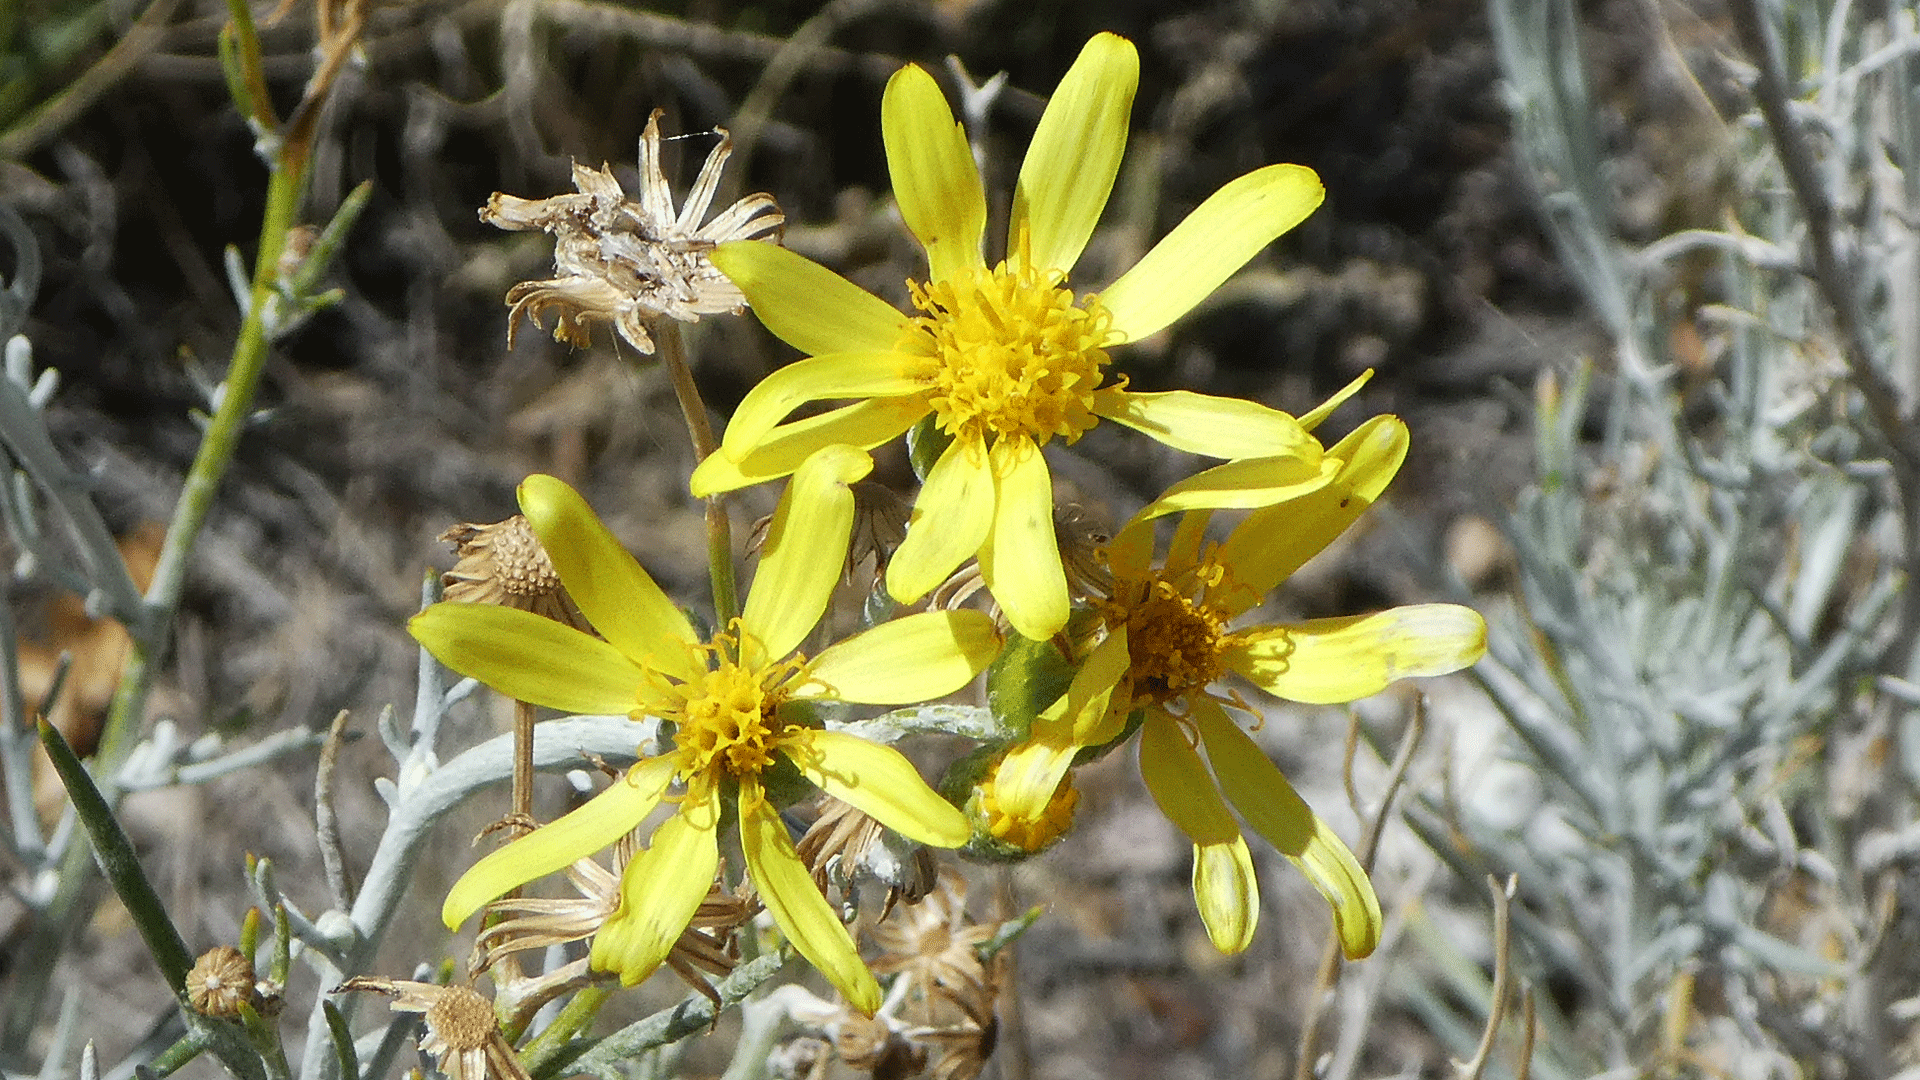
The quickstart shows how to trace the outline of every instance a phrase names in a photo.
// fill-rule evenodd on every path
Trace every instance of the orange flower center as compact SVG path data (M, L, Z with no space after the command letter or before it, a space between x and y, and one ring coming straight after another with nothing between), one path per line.
M1125 625L1128 633L1129 667L1134 698L1159 705L1204 688L1219 677L1224 669L1221 654L1225 643L1228 612L1203 597L1199 600L1191 599L1192 588L1185 589L1155 573L1143 582L1118 585L1115 597L1138 597L1130 602L1117 599L1109 604L1108 625Z
M1071 443L1099 421L1092 411L1093 396L1111 359L1102 346L1111 339L1110 317L1094 295L1077 304L1059 275L1028 267L1016 272L1003 265L929 283L908 282L914 304L924 314L915 318L900 351L929 358L922 375L933 391L929 400L939 429L970 445L985 446L988 436L1029 438L1038 446L1058 435Z

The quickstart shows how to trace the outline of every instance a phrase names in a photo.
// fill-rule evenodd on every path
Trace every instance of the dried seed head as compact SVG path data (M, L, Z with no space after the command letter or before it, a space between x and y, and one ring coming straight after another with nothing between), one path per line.
M253 997L255 982L252 966L238 949L223 944L200 955L186 977L185 988L189 1003L196 1012L206 1016L231 1018L239 1015L241 1006Z
M455 985L446 987L425 1010L425 1019L430 1036L422 1045L429 1053L442 1058L448 1053L483 1049L489 1037L495 1030L495 1020L490 1001L469 987ZM436 1041L441 1045L437 1048L432 1044Z
M340 985L335 991L373 991L389 996L393 1010L424 1014L427 1031L419 1046L451 1080L528 1080L527 1072L497 1027L492 1002L469 986L436 984L359 975Z
M585 631L589 626L565 590L543 546L524 517L519 515L489 525L458 524L443 532L439 539L455 546L457 561L453 569L443 575L444 595L448 601L493 604L526 610Z
M495 192L480 214L482 220L508 230L544 230L555 237L555 278L520 283L509 290L509 348L520 316L524 313L538 326L549 311L556 317L554 338L582 347L590 343L592 325L606 322L643 355L655 351L649 324L662 317L696 323L703 314L736 313L745 307L745 296L710 262L709 254L719 243L764 237L784 224L784 216L771 196L760 192L741 199L703 225L733 145L723 129L679 212L660 164L659 110L654 111L642 136L640 149L641 197L630 199L606 165L597 171L574 164L573 175L577 192L533 201Z

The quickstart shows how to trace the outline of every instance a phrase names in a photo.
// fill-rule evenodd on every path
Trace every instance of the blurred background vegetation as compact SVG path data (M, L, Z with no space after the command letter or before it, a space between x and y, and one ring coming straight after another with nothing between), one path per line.
M1185 851L1125 769L1088 770L1080 828L1058 850L1010 875L980 875L1012 906L1052 906L1022 943L994 1070L1002 1077L1448 1075L1456 1058L1495 1075L1537 1075L1890 1076L1919 1064L1915 904L1913 600L1919 465L1906 451L1920 366L1914 228L1920 209L1920 65L1912 0L1225 0L1202 4L894 0L635 6L589 0L430 0L377 5L319 123L303 220L322 224L363 180L373 195L327 281L344 299L281 340L196 558L153 710L188 732L266 733L411 699L415 652L401 629L448 523L506 517L518 479L536 469L573 480L671 590L697 596L705 565L667 380L606 342L575 351L528 331L506 349L504 292L549 266L545 237L489 230L475 213L494 190L535 198L568 189L570 160L631 173L648 112L664 107L684 182L723 124L739 143L729 180L780 200L790 245L897 300L920 255L892 214L877 122L880 87L901 62L922 62L951 89L1008 73L984 134L990 193L1003 200L1046 92L1092 32L1112 29L1140 46L1142 75L1129 161L1077 281L1104 284L1222 182L1269 161L1311 165L1329 189L1327 204L1176 328L1127 352L1125 370L1138 389L1195 388L1302 411L1367 367L1379 375L1324 435L1386 410L1409 420L1415 449L1383 512L1289 584L1279 601L1296 615L1334 614L1447 595L1496 613L1493 656L1475 679L1439 682L1379 858L1389 942L1324 996L1315 990L1325 916L1305 885L1275 873L1260 935L1242 957L1213 955L1191 907ZM0 200L26 221L44 266L21 331L64 382L45 420L135 563L169 513L239 325L225 249L251 256L267 189L255 135L231 105L217 52L226 7L201 0L0 0ZM275 857L287 892L323 906L306 763L135 797L126 820L193 949L235 938L242 850ZM1346 809L1345 710L1276 709L1258 737L1349 838L1373 815L1414 706L1401 692L1360 706L1355 808ZM123 645L42 582L11 589L25 669L76 656L56 719L83 750L106 707ZM116 1060L169 1005L146 956L109 910L74 944L55 983L87 991L90 1032ZM1055 462L1072 496L1126 513L1192 467L1174 452L1100 429ZM697 327L698 379L720 415L791 353L747 319ZM261 27L271 93L285 112L313 69L313 15L293 2ZM385 761L350 746L338 788L350 864L370 850L383 810L367 783ZM1497 977L1533 1003L1530 1058L1517 996L1500 1042L1476 1055ZM467 856L457 822L415 886L432 897ZM1519 875L1502 952L1484 879ZM0 977L27 924L25 906L0 896ZM33 1073L45 1028L0 1066ZM417 954L444 933L424 914L409 926ZM473 709L456 717L477 739L500 715ZM736 510L742 526L769 508L762 491ZM1322 1034L1303 1056L1301 1028L1318 1011ZM1774 78L1778 117L1755 108Z

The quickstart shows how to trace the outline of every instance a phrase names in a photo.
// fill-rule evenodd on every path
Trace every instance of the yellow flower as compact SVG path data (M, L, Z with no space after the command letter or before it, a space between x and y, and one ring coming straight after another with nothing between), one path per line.
M748 871L764 904L794 946L853 1002L869 1010L879 1005L878 988L833 908L815 887L764 788L763 775L783 759L811 782L915 841L950 848L967 842L968 826L897 751L850 735L803 726L784 715L786 703L818 698L869 704L906 704L941 696L962 687L995 656L1001 644L989 618L977 612L926 613L890 621L806 658L793 651L819 620L840 575L855 506L849 485L872 469L866 453L844 446L825 449L800 466L776 511L743 615L707 642L570 487L552 477L532 476L520 488L520 504L570 593L603 639L509 607L438 603L414 618L411 632L442 662L520 700L568 712L657 717L674 725L674 750L639 762L621 780L582 807L486 856L453 885L442 909L445 922L455 928L490 899L617 842L664 800L678 806L622 874L621 905L594 936L591 963L633 985L658 968L698 909L715 875L724 798L735 791L740 835Z
M1440 604L1405 606L1370 615L1229 628L1230 624L1343 531L1378 497L1406 457L1407 430L1397 417L1373 418L1326 453L1335 470L1329 484L1254 511L1216 547L1202 540L1212 508L1240 505L1270 463L1232 462L1193 477L1144 510L1123 528L1107 552L1114 593L1100 608L1100 633L1063 696L1037 716L1027 741L1008 751L987 782L994 806L1015 822L1043 820L1078 751L1113 742L1139 713L1139 760L1143 779L1164 813L1193 841L1195 899L1213 942L1222 952L1240 952L1251 940L1258 912L1257 881L1236 815L1300 868L1331 904L1343 950L1350 959L1368 955L1378 942L1381 911L1366 874L1338 836L1311 810L1253 740L1229 717L1226 707L1254 711L1236 692L1209 688L1235 674L1278 698L1307 703L1343 703L1374 694L1399 678L1444 674L1473 664L1485 651L1485 622L1468 607ZM1164 560L1154 566L1154 518L1184 509Z
M1057 436L1071 443L1104 418L1182 450L1228 460L1293 455L1315 464L1322 450L1293 417L1255 404L1185 392L1135 393L1107 378L1108 348L1153 334L1184 314L1267 244L1307 216L1324 196L1315 173L1298 165L1270 165L1234 180L1205 201L1138 263L1102 292L1077 299L1066 283L1108 199L1123 152L1139 63L1131 42L1104 32L1091 40L1062 81L1039 123L1016 184L1004 262L989 266L981 255L988 205L967 141L931 75L909 65L890 79L883 100L883 135L900 213L929 256L929 280L908 282L917 314L909 316L797 254L765 244L724 244L712 256L775 335L811 355L763 379L737 408L720 447L692 475L693 492L707 495L786 475L815 448L837 442L872 449L929 416L952 441L931 467L887 576L889 592L903 604L918 600L973 556L1012 626L1028 637L1047 639L1069 618L1068 588L1053 535L1051 478L1040 449ZM863 399L821 415L782 424L796 406L827 399Z

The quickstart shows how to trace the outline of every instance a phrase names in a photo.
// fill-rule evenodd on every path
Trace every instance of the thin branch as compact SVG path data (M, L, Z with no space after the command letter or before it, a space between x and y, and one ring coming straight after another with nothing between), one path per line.
M1517 888L1518 875L1509 875L1504 888L1491 874L1487 879L1494 906L1494 938L1495 970L1488 1015L1480 1042L1471 1060L1467 1062L1454 1062L1459 1080L1480 1080L1489 1061L1505 1014L1511 979L1509 917L1511 901ZM1530 997L1526 1010L1531 1018Z
M339 910L349 910L352 902L353 886L342 854L339 825L333 804L333 778L350 714L349 710L341 709L333 720L319 758L315 775L315 827L325 876L334 906Z
M1419 697L1389 770L1389 780L1377 813L1370 818L1363 811L1352 774L1360 732L1360 720L1357 713L1352 713L1343 758L1343 781L1355 816L1367 824L1359 847L1355 854L1363 870L1371 874L1385 824L1412 760L1423 740L1427 721L1427 700L1424 694ZM1304 1021L1293 1076L1295 1080L1310 1080L1321 1028L1328 1013L1342 964L1343 953L1337 932L1330 932L1317 970L1313 989L1309 997L1309 1011Z

